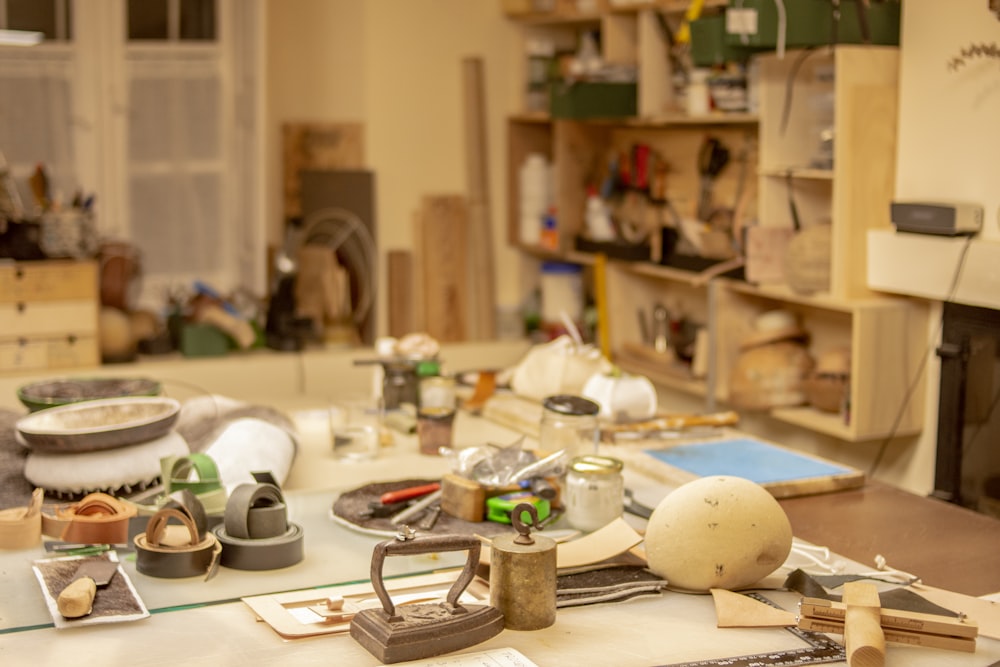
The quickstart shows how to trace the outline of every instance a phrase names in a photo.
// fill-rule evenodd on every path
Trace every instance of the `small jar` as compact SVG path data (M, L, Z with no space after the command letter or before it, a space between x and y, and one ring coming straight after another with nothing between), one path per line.
M543 410L539 430L539 450L548 454L564 449L567 458L596 453L600 435L598 420L599 404L581 396L561 394L547 397L543 402Z
M624 506L624 483L622 473L623 464L620 460L609 457L592 455L577 457L571 461L567 472L563 498L566 518L570 525L579 530L590 532L601 528L622 515Z

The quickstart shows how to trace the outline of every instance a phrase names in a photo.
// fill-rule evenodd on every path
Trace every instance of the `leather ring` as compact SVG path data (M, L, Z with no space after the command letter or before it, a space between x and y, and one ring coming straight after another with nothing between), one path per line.
M42 533L42 521L40 509L43 499L43 490L37 487L33 492L31 503L26 507L17 507L0 510L0 549L23 549L35 546L39 543Z
M213 576L221 553L222 547L214 534L199 529L197 511L192 512L192 507L173 500L171 506L161 509L150 518L146 532L136 535L133 541L136 551L136 569L141 573L160 578L182 578L207 574L206 579ZM163 542L170 519L177 519L187 531L189 541L185 544L167 544Z
M107 494L101 493L90 493L77 503L56 508L54 515L43 512L42 519L42 529L44 534L67 541L88 544L119 544L128 542L128 529L129 519L137 514L137 508L126 504Z
M221 524L213 528L213 532L222 546L221 564L232 569L258 571L284 568L300 562L304 556L304 534L300 526L289 522L287 531L279 537L256 539L243 539L230 536L225 532L225 526Z
M183 490L172 493L161 508L171 508L180 509L188 515L189 515L195 526L199 539L202 539L208 528L208 521L205 509L199 497L195 494L188 490Z
M188 489L195 493L207 493L218 489L222 487L217 467L214 460L208 455L201 453L193 453L186 456L178 457L173 463L169 474L168 487L170 492L183 489ZM192 471L196 473L197 479L188 479Z
M257 539L250 533L249 516L251 509L280 505L284 515L285 504L279 488L273 485L265 483L255 484L240 484L233 490L227 503L224 518L225 529L228 536L239 539Z
M222 545L221 565L243 570L271 570L289 566L303 560L303 532L300 526L287 521L287 508L279 488L272 484L260 483L256 484L243 484L234 489L227 504L223 523L214 527L213 532Z

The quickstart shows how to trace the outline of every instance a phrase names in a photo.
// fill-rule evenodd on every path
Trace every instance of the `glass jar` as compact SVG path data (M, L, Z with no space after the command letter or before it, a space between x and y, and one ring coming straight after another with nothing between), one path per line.
M602 456L591 455L573 458L567 471L563 499L566 519L573 528L588 532L595 531L621 516L624 508L624 483L622 473L623 463L618 459Z
M580 396L564 394L547 397L543 402L543 408L539 431L539 451L546 453L552 453L564 449L567 458L596 453L600 435L598 420L598 414L600 407L596 402Z

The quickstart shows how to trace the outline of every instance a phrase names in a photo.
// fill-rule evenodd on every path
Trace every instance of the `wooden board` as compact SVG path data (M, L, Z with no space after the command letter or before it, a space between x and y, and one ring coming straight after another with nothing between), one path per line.
M818 457L795 451L745 435L731 435L723 438L658 447L633 448L625 458L626 464L649 476L669 484L679 485L701 477L713 475L731 475L747 478L761 485L777 498L783 498L815 494L858 487L864 485L864 473L856 469Z
M496 302L491 219L490 208L484 72L483 60L479 57L469 57L462 60L465 125L465 136L469 229L469 252L474 261L468 266L470 291L473 296L470 312L469 333L476 339L490 340L496 336Z
M300 172L309 169L360 169L364 168L363 124L357 123L308 122L282 124L283 153L284 213L286 220L302 215Z
M417 216L416 243L419 255L421 296L423 303L423 330L440 342L458 342L467 340L467 315L469 303L467 263L468 233L468 213L465 197L458 195L427 195Z
M388 335L398 338L414 331L413 312L413 289L414 270L411 252L406 250L389 250L387 254L388 314Z

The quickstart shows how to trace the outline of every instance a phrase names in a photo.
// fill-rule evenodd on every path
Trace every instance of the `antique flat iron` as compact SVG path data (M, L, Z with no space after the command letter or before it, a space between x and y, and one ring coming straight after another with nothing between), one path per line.
M351 622L350 635L384 664L430 657L454 651L480 643L500 633L504 627L503 615L497 608L487 605L464 605L459 603L459 598L474 578L481 548L479 540L473 536L453 535L432 535L416 537L411 529L404 528L396 538L381 542L374 547L371 568L372 586L382 604L382 609L368 609L358 612ZM467 561L456 582L450 588L445 601L396 606L384 587L382 569L385 558L390 555L407 555L468 550Z

